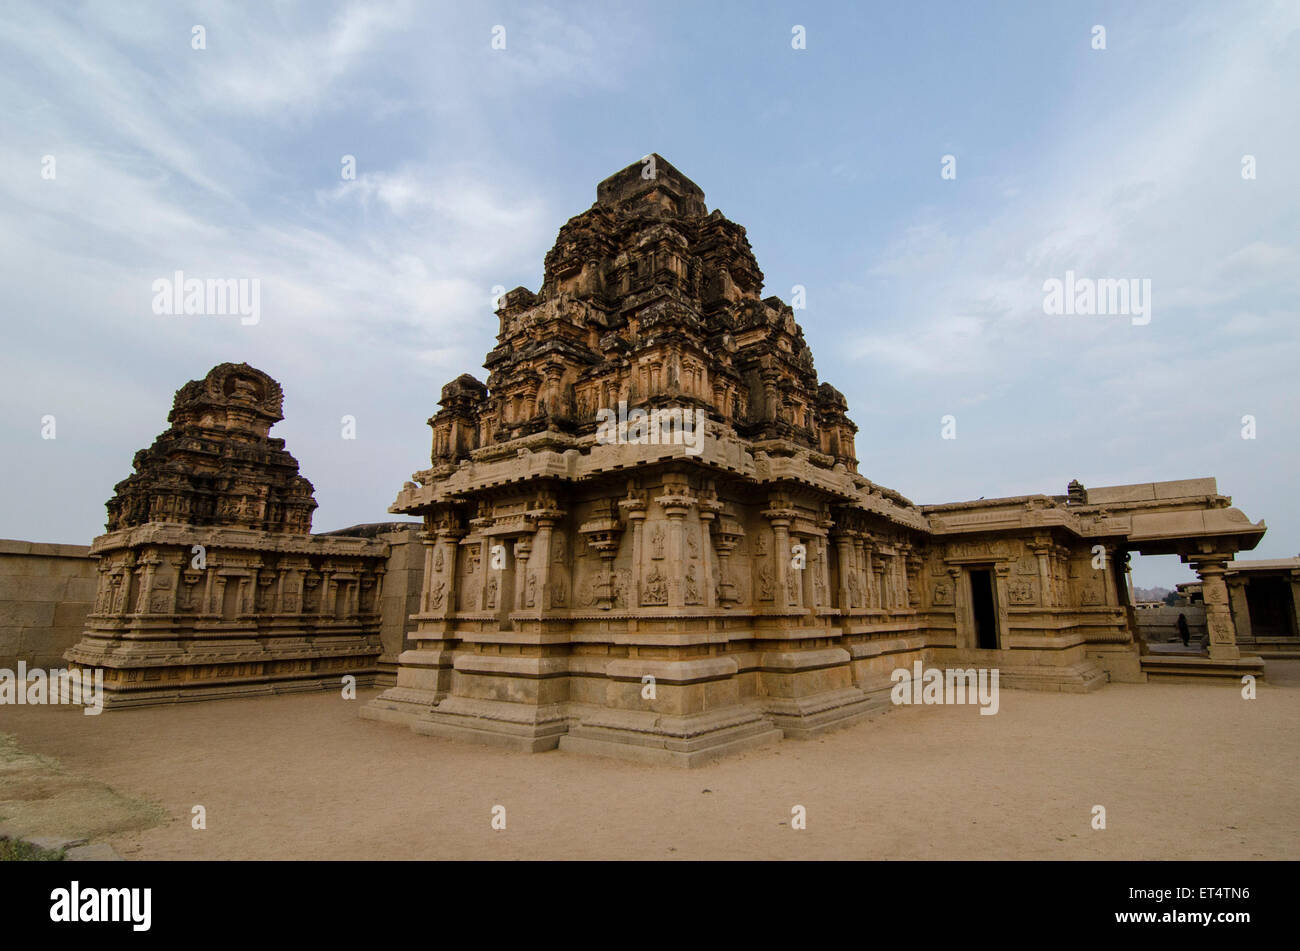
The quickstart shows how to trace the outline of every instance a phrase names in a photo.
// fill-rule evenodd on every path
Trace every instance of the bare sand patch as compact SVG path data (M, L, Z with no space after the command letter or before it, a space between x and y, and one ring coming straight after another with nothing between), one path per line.
M401 727L361 719L356 712L376 691L361 691L357 702L319 693L148 708L87 717L68 709L19 707L5 709L3 727L25 747L132 800L157 801L172 821L107 834L107 839L125 858L262 859L709 859L1206 859L1300 859L1300 661L1271 661L1256 700L1244 700L1237 686L1114 683L1087 695L1003 690L999 714L983 717L975 706L904 707L810 742L787 741L702 768L681 770L557 752L529 755L417 735ZM109 806L88 801L67 814L85 829L113 823ZM506 806L507 829L494 832L490 815L495 804ZM791 808L807 807L807 830L790 828ZM207 830L191 829L191 808L206 808ZM1093 805L1106 808L1107 829L1091 829Z

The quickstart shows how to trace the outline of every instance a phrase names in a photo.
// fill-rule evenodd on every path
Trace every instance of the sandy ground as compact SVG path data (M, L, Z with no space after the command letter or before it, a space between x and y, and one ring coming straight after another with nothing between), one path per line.
M155 707L87 717L70 708L0 707L0 730L15 736L28 774L0 784L0 816L36 835L91 831L127 858L172 859L939 859L1300 859L1300 661L1272 661L1253 702L1232 686L1111 684L1088 696L1003 690L999 714L982 717L975 706L904 707L810 742L789 741L692 771L561 753L528 755L416 735L401 727L359 719L356 709L376 692L363 690L355 702L324 693ZM82 799L58 801L58 788L40 783L57 774L80 788ZM806 807L807 829L791 828L791 809ZM1091 828L1093 805L1106 807L1106 829ZM490 827L495 805L506 806L506 830ZM204 805L207 829L191 828L191 809ZM161 807L163 819L147 825L150 805Z

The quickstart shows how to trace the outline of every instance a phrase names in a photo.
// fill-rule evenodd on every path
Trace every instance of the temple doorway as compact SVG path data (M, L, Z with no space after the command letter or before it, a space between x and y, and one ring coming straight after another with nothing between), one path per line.
M969 571L972 605L972 614L976 638L976 647L980 649L998 649L997 613L995 601L993 575L992 570L987 568L976 568Z

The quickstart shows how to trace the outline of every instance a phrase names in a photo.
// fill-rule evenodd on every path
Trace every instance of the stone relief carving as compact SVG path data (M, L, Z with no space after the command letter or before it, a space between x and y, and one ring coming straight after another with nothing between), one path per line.
M668 601L668 596L666 580L660 572L656 565L646 579L642 594L642 605L666 605Z
M1036 600L1035 586L1032 581L1016 579L1009 582L1008 587L1009 597L1012 604L1023 605L1035 604Z

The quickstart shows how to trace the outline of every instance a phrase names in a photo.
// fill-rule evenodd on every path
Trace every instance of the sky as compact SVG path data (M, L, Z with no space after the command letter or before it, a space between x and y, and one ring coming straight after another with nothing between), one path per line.
M224 361L252 363L284 385L286 419L275 427L317 490L316 531L382 520L403 482L427 463L440 386L467 371L484 380L483 359L496 340L491 288L540 287L544 257L563 222L591 206L599 180L655 151L702 187L709 205L745 227L772 296L806 288L806 307L797 312L821 378L847 395L862 474L922 504L1064 491L1071 478L1096 485L1217 476L1220 493L1270 529L1251 558L1300 553L1297 291L1300 285L1300 3L1169 3L400 3L6 4L0 8L0 487L0 538L84 544L102 531L113 486L164 429L174 391ZM259 319L154 313L154 282L179 270L190 276L259 281ZM1045 314L1045 281L1079 278L1150 280L1150 317ZM1135 559L1135 584L1169 586L1194 576L1173 557ZM355 418L355 439L343 439L343 416Z

